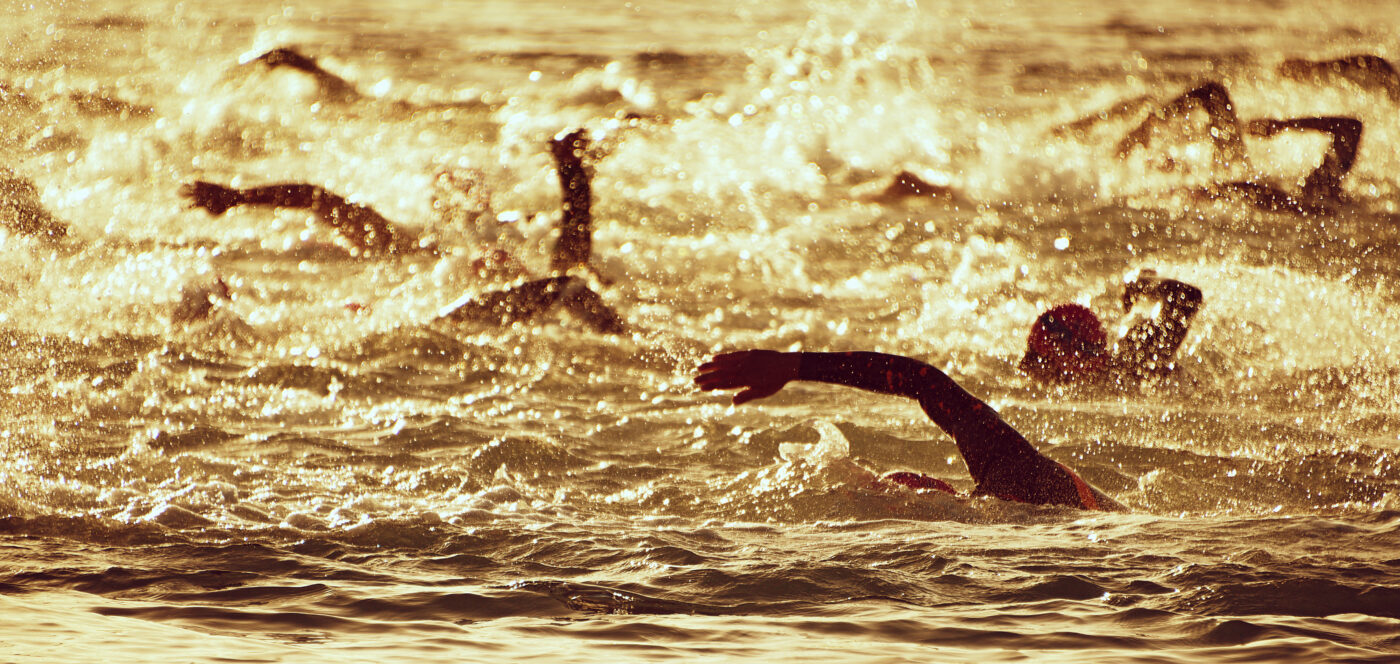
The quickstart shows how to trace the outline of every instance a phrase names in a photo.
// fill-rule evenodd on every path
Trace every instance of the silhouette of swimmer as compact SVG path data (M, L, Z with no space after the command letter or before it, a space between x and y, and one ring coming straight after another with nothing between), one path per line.
M325 96L331 100L341 102L351 102L364 98L353 84L338 76L327 71L314 59L288 47L277 47L241 64L248 65L260 64L271 70L281 67L288 68L305 73L314 79Z
M440 318L455 322L473 321L506 324L527 320L557 309L565 310L593 329L613 334L625 330L620 318L589 286L585 278L571 273L594 274L591 262L592 243L591 190L590 176L582 161L590 140L582 129L554 137L549 144L557 164L563 198L563 215L559 225L548 277L524 281L504 290L459 299L440 313ZM217 217L238 204L308 209L340 235L360 255L380 255L436 250L429 242L392 223L369 206L348 202L341 196L310 184L283 184L237 189L199 180L182 188L180 193L191 200L191 206L202 208ZM500 248L490 248L473 265L477 275L524 274L524 268Z
M307 209L314 213L317 219L337 232L351 247L354 253L367 255L403 253L426 249L413 232L396 226L369 206L350 202L342 197L319 186L308 184L278 184L239 189L229 187L206 181L196 181L181 188L181 195L191 200L191 207L202 208L214 216L220 216L235 206L265 206L283 208Z
M1299 188L1291 192L1257 178L1215 184L1198 193L1210 198L1231 197L1241 198L1259 208L1276 212L1289 211L1305 214L1323 213L1345 201L1341 181L1355 164L1363 126L1356 118L1332 116L1279 119L1256 119L1242 125L1227 91L1219 82L1208 82L1185 93L1151 112L1143 122L1124 137L1118 145L1118 156L1125 157L1139 147L1147 147L1165 124L1184 118L1197 109L1204 110L1208 119L1208 133L1217 151L1217 158L1224 163L1247 163L1244 136L1270 137L1284 131L1320 131L1331 136L1331 144L1321 163L1304 179Z
M312 78L316 83L324 100L339 104L349 104L376 98L360 92L356 86L342 77L324 69L316 59L290 47L277 47L241 63L245 66L261 65L269 70L288 69L300 72ZM402 111L441 111L480 108L488 105L479 99L474 99L418 104L402 100L388 100L391 105Z
M953 439L975 483L972 495L1040 505L1057 505L1091 510L1122 511L1124 507L1080 478L1074 471L1042 454L985 403L975 397L937 368L911 358L872 352L785 352L751 350L720 354L700 366L696 382L703 391L740 389L733 399L735 405L770 396L794 380L822 382L915 399L933 422ZM902 471L884 475L885 480L915 489L954 492L949 483L918 473Z
M1110 348L1102 323L1088 308L1073 304L1059 305L1041 314L1033 325L1028 338L1026 351L1019 365L1020 369L1041 382L1070 383L1091 381L1137 379L1169 373L1174 367L1173 357L1188 332L1191 320L1202 305L1203 299L1200 289L1182 282L1159 277L1152 270L1143 270L1125 286L1121 300L1126 314L1139 304L1148 305L1149 315L1138 321Z
M1276 68L1280 75L1291 79L1321 84L1331 84L1343 79L1364 89L1384 91L1391 101L1400 103L1400 72L1389 62L1380 56L1357 54L1324 61L1301 59L1287 59Z
M596 274L591 263L592 246L591 181L582 159L590 142L583 129L552 139L549 147L558 164L563 202L563 213L550 265L552 276L527 281L509 289L473 297L466 296L443 310L438 317L451 322L469 321L497 323L504 325L531 319L557 308L565 311L589 327L600 332L615 334L626 332L626 327L621 318L588 284L588 276Z

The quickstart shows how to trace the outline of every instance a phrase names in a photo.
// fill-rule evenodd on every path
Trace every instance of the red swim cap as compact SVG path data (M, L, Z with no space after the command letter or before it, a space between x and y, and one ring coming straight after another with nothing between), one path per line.
M1075 372L1096 371L1102 368L1106 346L1106 335L1101 322L1088 308L1075 304L1063 304L1050 309L1039 316L1033 325L1028 340L1028 348L1038 356L1053 363L1062 371Z

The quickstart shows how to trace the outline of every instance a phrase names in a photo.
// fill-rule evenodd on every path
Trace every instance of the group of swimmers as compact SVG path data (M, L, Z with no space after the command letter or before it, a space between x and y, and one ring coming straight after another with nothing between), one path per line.
M470 266L475 276L485 281L505 281L504 287L481 294L468 294L443 309L438 318L444 321L505 325L534 319L550 311L564 311L588 327L602 333L617 334L627 330L622 318L589 286L595 275L592 265L592 196L589 172L583 161L590 142L584 130L575 130L553 137L548 144L558 168L563 204L547 276L530 276L524 265L500 247L486 246ZM352 203L341 196L314 184L289 183L237 188L197 180L180 189L191 205L217 217L237 206L256 206L308 210L347 244L355 255L375 256L439 251L434 242L394 223L367 205ZM186 292L178 309L180 319L195 320L208 314L219 301L232 298L227 285L222 280ZM456 186L471 189L480 184L445 172L438 177L453 179Z
M751 350L719 354L699 367L696 383L702 390L739 390L731 401L737 405L775 394L791 381L814 381L915 399L933 423L953 439L974 482L972 494L1037 505L1054 505L1090 510L1121 511L1124 507L1082 479L1075 471L1043 454L993 410L937 368L911 358L872 352L786 352ZM1129 380L1171 371L1173 357L1203 301L1202 292L1194 286L1144 271L1126 284L1121 298L1126 312L1142 299L1153 300L1155 315L1137 322L1110 348L1100 319L1084 306L1059 305L1041 314L1032 326L1019 368L1031 377L1045 382L1068 383ZM1286 131L1319 131L1331 135L1331 146L1319 165L1294 188L1288 189L1256 177L1217 184L1197 193L1209 198L1230 197L1269 211L1316 215L1333 211L1344 199L1341 181L1355 163L1363 124L1355 118L1330 116L1283 119L1260 118L1242 125L1224 85L1208 81L1153 110L1118 143L1119 157L1150 145L1163 125L1183 119L1198 108L1207 114L1208 132L1221 162L1245 162L1244 135L1267 137ZM1278 68L1281 76L1321 83L1343 79L1360 86L1384 91L1393 100L1400 101L1400 74L1385 59L1364 55L1325 61L1287 60ZM912 471L886 473L883 480L921 492L957 493L948 482ZM952 192L902 172L884 193L888 196L948 196ZM1078 122L1079 128L1143 108L1141 98Z
M751 350L720 354L700 366L696 382L702 390L740 390L732 399L735 405L772 395L793 380L823 382L916 399L930 419L954 440L976 485L971 493L1034 504L1110 510L1123 507L1068 468L1041 453L988 406L935 367L913 359L873 352L822 353ZM547 275L530 275L521 263L500 247L486 246L471 265L477 277L509 281L498 290L464 296L440 312L442 321L510 324L562 310L597 332L615 334L628 330L622 318L593 290L591 184L585 160L590 141L583 129L560 133L549 141L562 189L562 214ZM1031 378L1048 383L1125 382L1172 371L1174 357L1204 299L1201 290L1145 269L1125 284L1121 299L1126 312L1145 300L1153 314L1136 322L1110 346L1101 320L1086 307L1070 304L1053 307L1034 320L1019 368ZM1323 131L1332 137L1330 149L1315 170L1291 190L1255 179L1224 182L1202 193L1210 197L1233 196L1265 209L1310 215L1327 211L1343 200L1341 181L1355 163L1363 125L1354 118L1329 116L1240 122L1224 85L1208 81L1154 109L1135 99L1066 127L1068 131L1147 108L1146 117L1117 145L1120 156L1151 145L1162 126L1201 109L1207 116L1209 135L1221 159L1244 161L1243 136L1271 136L1284 131ZM217 217L241 205L304 209L333 231L356 255L375 256L438 251L435 240L393 223L373 209L313 184L289 183L236 188L199 179L180 189L191 205ZM1341 78L1400 98L1400 77L1387 61L1373 56L1353 56L1327 61L1288 60L1278 68L1281 76L1319 81ZM294 50L281 47L252 60L270 67L289 67L312 76L338 98L355 98L355 87ZM205 317L234 294L222 278L186 292L174 317L191 322ZM957 193L902 172L884 193L886 199L914 196L954 197ZM922 491L954 492L949 483L911 471L886 474L887 481ZM23 232L62 236L67 228L51 218L28 215L10 222ZM32 192L13 181L0 181L0 202ZM469 179L452 183L469 196L480 194Z

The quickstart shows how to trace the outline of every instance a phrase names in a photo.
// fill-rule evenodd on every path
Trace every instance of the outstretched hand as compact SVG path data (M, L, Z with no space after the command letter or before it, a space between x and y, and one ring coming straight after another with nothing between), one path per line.
M712 360L701 365L695 382L702 390L709 391L742 388L733 398L733 404L737 405L770 396L781 390L787 382L798 378L799 359L797 354L763 350L751 350L726 353L715 356Z
M1283 123L1275 119L1265 118L1251 120L1247 123L1245 131L1250 135L1262 137L1271 137L1285 127Z
M1128 281L1125 284L1121 299L1124 312L1131 311L1137 299L1161 281L1154 269L1142 269Z
M222 215L226 210L240 203L238 191L218 184L202 181L197 181L182 186L179 193L184 197L190 199L190 207L202 208L216 216Z

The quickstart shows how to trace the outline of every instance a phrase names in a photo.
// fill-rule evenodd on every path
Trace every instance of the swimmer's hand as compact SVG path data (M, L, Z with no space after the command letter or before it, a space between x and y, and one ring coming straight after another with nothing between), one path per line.
M204 209L214 216L219 216L232 207L242 203L239 191L213 183L204 181L197 181L190 184L183 185L180 190L180 195L190 200L189 208L199 207Z
M1282 130L1288 128L1285 122L1275 119L1264 118L1252 120L1246 124L1246 133L1250 135L1262 137L1270 137Z
M761 350L732 352L717 355L710 361L701 365L695 382L702 390L709 391L742 388L733 398L733 404L738 405L773 395L782 389L789 381L798 379L800 363L800 354Z
M1162 281L1154 269L1142 269L1125 283L1124 290L1121 298L1124 312L1130 311L1139 297L1147 294L1156 285Z

